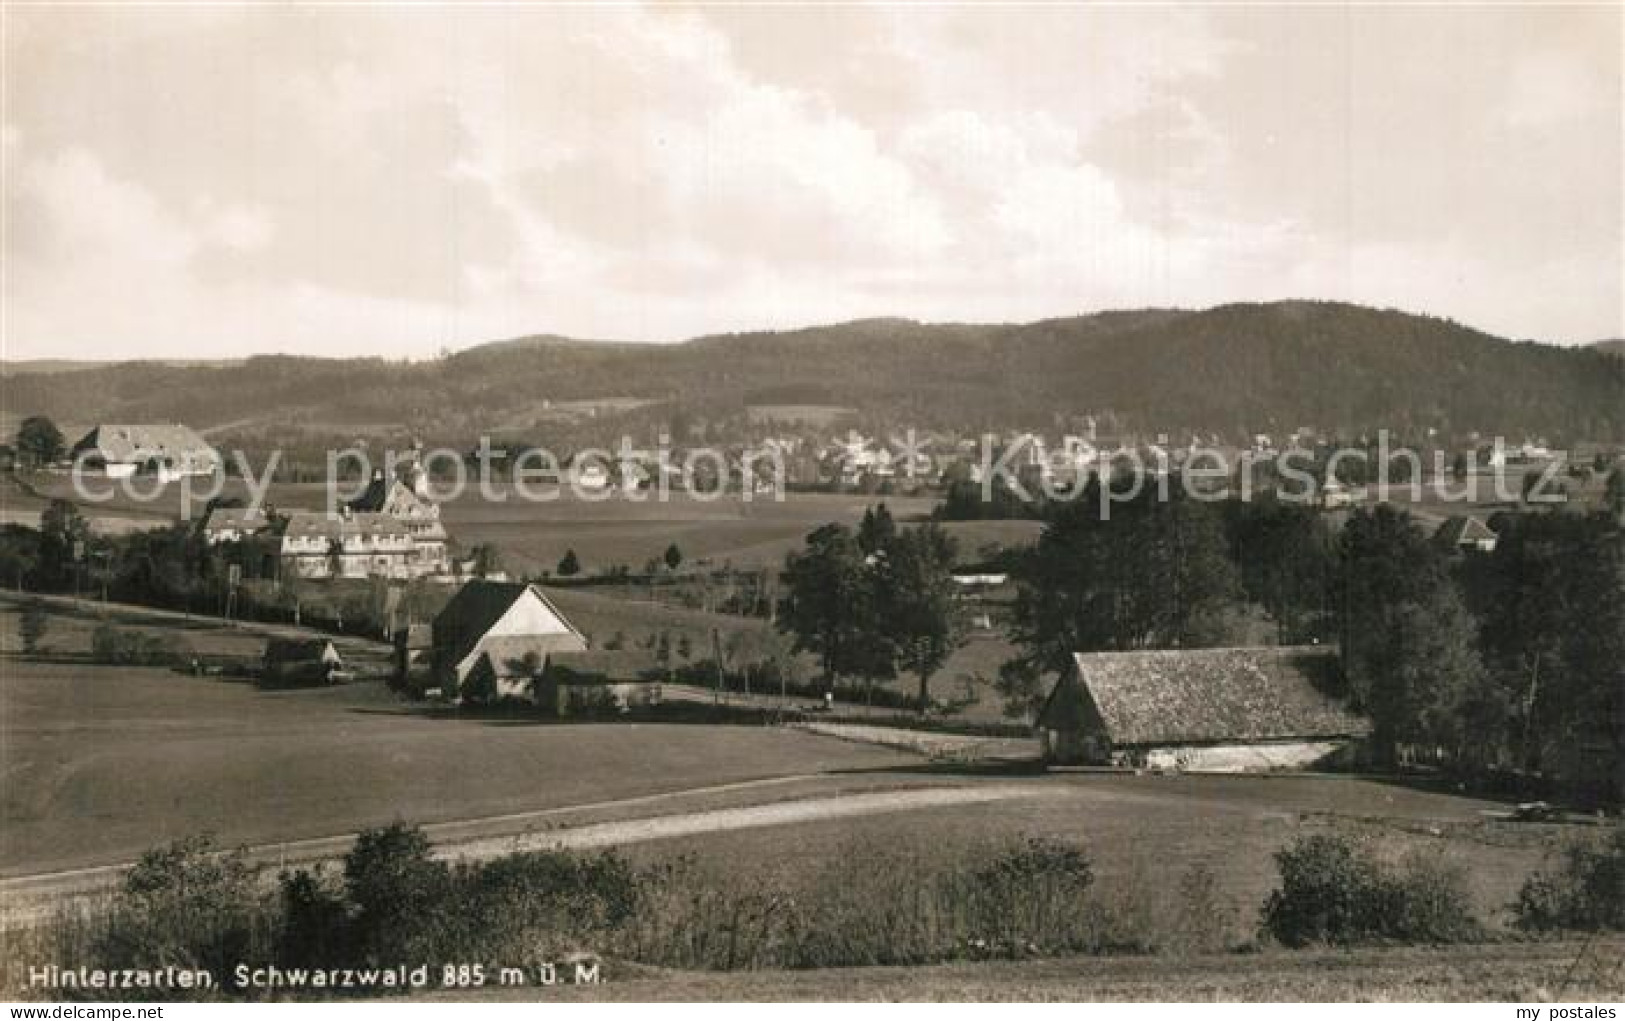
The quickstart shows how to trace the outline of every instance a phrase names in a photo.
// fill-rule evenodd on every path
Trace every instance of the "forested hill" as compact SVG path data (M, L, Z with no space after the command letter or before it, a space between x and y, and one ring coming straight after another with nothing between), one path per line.
M1348 434L1383 427L1414 434L1432 426L1444 433L1540 434L1555 442L1625 439L1625 361L1594 347L1567 348L1505 340L1441 319L1335 303L1286 302L1225 306L1203 311L1155 310L1105 313L1019 325L928 325L905 320L867 320L795 331L710 336L670 346L537 337L484 345L432 362L262 356L220 367L139 363L0 378L0 402L9 417L41 412L63 421L180 421L203 427L263 419L343 430L390 422L438 435L517 422L562 402L619 398L666 402L686 413L720 418L748 404L829 404L920 427L987 428L1052 425L1059 417L1110 411L1125 429L1218 432L1228 436L1307 425Z

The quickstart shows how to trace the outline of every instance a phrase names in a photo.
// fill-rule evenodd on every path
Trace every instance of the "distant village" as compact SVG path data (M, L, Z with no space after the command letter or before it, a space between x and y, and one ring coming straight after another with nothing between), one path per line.
M1296 497L1325 510L1345 509L1367 499L1376 470L1367 457L1333 459L1339 451L1378 452L1373 438L1339 442L1304 426L1280 437L1258 432L1238 445L1216 435L1105 435L1091 415L1078 420L1079 431L1053 437L1022 430L984 439L933 432L888 438L849 428L824 435L806 429L765 436L751 448L730 444L717 456L681 468L683 452L637 455L625 461L566 455L554 479L589 494L636 496L655 487L710 494L729 488L751 499L775 492L946 493L948 516L998 516L1021 512L984 506L983 491L990 467L1003 477L994 488L1001 496L1018 486L1036 493L1065 493L1131 459L1136 469L1152 474L1226 467L1219 484L1234 483L1243 471L1254 473L1254 493L1285 483L1270 474L1280 466L1295 462L1311 485ZM431 580L455 583L473 576L476 567L456 554L419 447L395 461L391 475L375 467L361 494L336 511L223 504L209 508L198 525L202 537L250 578ZM1551 467L1558 498L1599 494L1618 452L1599 444L1559 453L1537 436L1512 443L1469 435L1457 444L1394 445L1386 452L1397 459L1411 454L1425 477L1441 464L1457 479L1504 470L1525 472L1531 479ZM180 424L105 424L96 426L68 450L69 462L114 480L146 476L165 483L233 468L197 431ZM1451 547L1492 550L1496 535L1466 507L1436 525L1437 540ZM524 457L524 447L499 448L491 466L500 473ZM1411 481L1415 469L1401 464L1392 481Z

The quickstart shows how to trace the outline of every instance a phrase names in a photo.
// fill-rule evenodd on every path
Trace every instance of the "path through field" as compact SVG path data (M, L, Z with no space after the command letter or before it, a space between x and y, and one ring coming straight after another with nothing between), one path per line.
M967 786L925 786L814 795L735 807L684 811L554 828L551 821L568 813L608 812L672 803L675 798L789 787L818 778L801 775L717 785L687 791L423 826L440 859L468 861L486 860L517 852L562 848L591 849L747 829L997 801L1076 795L1071 789L1018 784L975 784ZM62 902L105 895L116 889L130 863L37 874L0 880L0 929L45 919ZM328 837L247 847L247 856L254 863L279 869L339 861L357 836L350 833Z

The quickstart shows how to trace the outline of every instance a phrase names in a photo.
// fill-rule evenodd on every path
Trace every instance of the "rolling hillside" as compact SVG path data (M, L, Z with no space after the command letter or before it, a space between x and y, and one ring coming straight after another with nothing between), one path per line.
M562 402L627 401L594 413L596 427L664 421L677 410L714 419L742 413L748 404L842 405L876 421L967 429L1052 425L1059 416L1107 412L1125 429L1243 433L1308 425L1350 433L1382 427L1408 432L1543 434L1553 441L1625 439L1625 362L1597 347L1567 348L1498 338L1442 319L1336 303L1284 302L1193 311L1153 310L1104 313L1018 325L922 324L906 320L868 320L786 332L719 335L663 346L536 337L482 345L433 362L258 356L230 365L191 366L133 363L61 373L30 373L0 378L0 403L11 417L40 412L62 420L176 420L202 427L264 419L282 426L362 433L385 425L455 441L506 422L543 431Z

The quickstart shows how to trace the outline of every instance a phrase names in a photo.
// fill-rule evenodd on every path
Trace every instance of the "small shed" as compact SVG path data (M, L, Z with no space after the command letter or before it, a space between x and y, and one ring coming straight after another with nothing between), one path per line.
M1060 764L1111 765L1216 772L1244 772L1307 768L1337 760L1370 731L1369 723L1345 704L1337 652L1325 646L1077 653L1050 693L1038 719L1047 761Z
M648 656L633 650L590 650L586 651L559 651L549 655L537 693L537 701L544 709L561 717L652 708L660 704L662 670Z
M343 661L333 642L324 638L279 638L268 640L263 657L262 677L266 683L275 685L320 684L332 683L343 668Z

